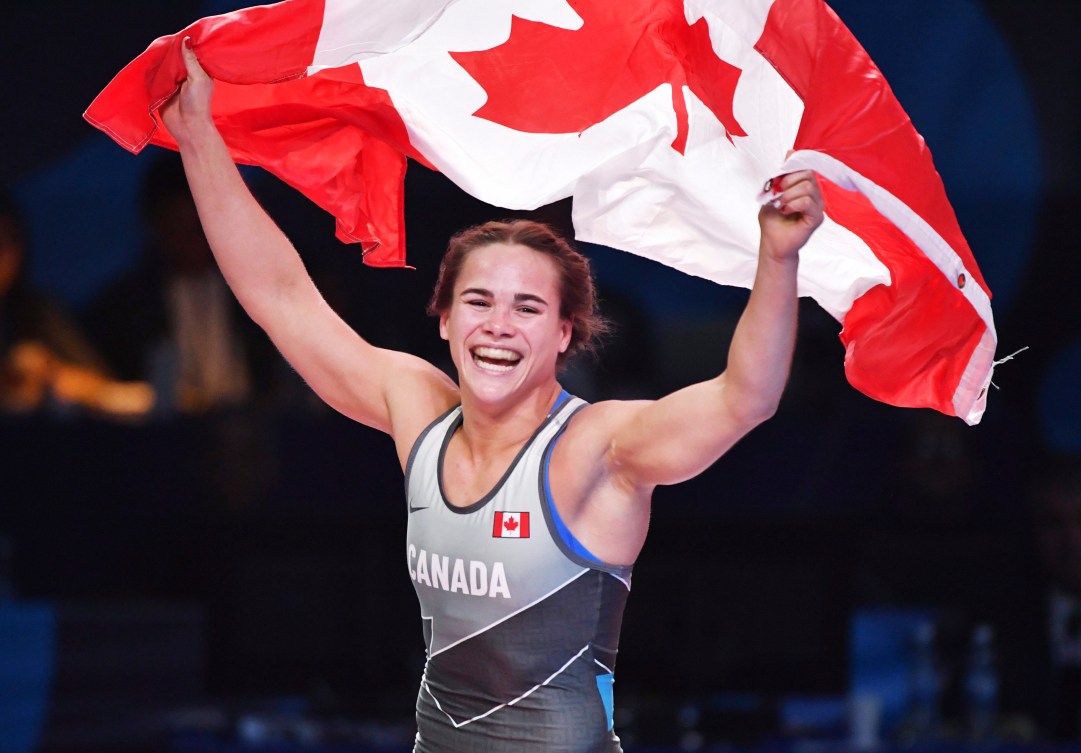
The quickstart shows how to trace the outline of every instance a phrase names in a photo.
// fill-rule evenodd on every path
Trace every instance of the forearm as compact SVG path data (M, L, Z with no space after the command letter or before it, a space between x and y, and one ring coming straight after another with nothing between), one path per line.
M641 487L676 483L695 476L718 459L744 435L775 412L786 383L794 349L797 312L796 279L797 257L779 261L764 254L760 260L754 287L730 343L727 369L715 378L689 386L650 403L626 404L627 422L615 429L609 460L613 473L623 476L632 486Z
M297 253L286 237L258 203L246 185L213 123L209 121L189 129L180 145L180 151L187 177L205 234L223 275L240 302L251 317L265 328L273 311L278 309L281 298L313 285Z
M730 343L726 370L716 378L690 386L651 403L628 405L617 413L625 420L616 422L607 459L611 473L636 488L673 483L694 476L716 460L749 431L775 413L789 375L795 344L798 306L797 279L800 250L823 219L820 191L812 173L806 171L782 176L774 201L759 211L761 237L757 274L750 296Z
M738 323L729 347L727 367L721 378L725 383L725 395L731 411L756 423L772 415L778 405L789 376L796 338L798 305L797 288L798 255L777 259L763 249L751 295Z
M279 350L318 395L338 411L372 427L398 435L420 430L456 400L456 390L446 375L421 359L377 348L368 343L330 308L309 276L296 250L251 194L238 171L212 118L213 80L204 72L187 38L181 48L187 76L176 95L160 107L161 119L179 146L188 181L209 245L230 287L249 315L265 330ZM413 397L412 403L400 398L404 394Z

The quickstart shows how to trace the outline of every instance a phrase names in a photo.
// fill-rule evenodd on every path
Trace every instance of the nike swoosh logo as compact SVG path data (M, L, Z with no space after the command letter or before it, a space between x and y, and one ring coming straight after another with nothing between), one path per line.
M410 502L408 506L410 515L411 514L418 511L429 509L427 506L421 507L414 507Z

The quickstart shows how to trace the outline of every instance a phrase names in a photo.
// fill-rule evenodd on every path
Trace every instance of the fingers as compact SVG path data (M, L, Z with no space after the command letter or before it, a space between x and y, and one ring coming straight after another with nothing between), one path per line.
M181 53L189 79L197 80L201 78L207 78L207 75L201 65L192 47L191 38L186 35L181 42Z
M817 183L814 171L810 170L802 170L784 174L772 179L771 186L775 192L784 191L800 182L809 181Z
M814 172L807 170L787 174L774 179L771 183L772 194L770 204L784 215L804 214L814 218L820 218L823 210L821 191Z
M159 111L163 124L178 143L187 140L197 128L211 119L211 103L214 86L214 82L202 67L193 49L190 37L186 36L180 42L180 51L185 69L182 79L178 80L176 93L160 106Z
M823 214L820 204L816 202L814 198L809 196L801 196L788 201L783 201L778 208L779 213L787 217L796 217L807 220L816 225L821 221Z

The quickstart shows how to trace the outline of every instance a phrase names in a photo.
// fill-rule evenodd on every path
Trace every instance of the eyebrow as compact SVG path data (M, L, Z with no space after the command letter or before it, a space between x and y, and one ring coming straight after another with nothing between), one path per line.
M530 302L535 302L547 306L549 305L545 299L537 295L529 293L515 293L514 298L515 303ZM461 290L460 297L471 294L491 298L495 295L489 290L477 287Z

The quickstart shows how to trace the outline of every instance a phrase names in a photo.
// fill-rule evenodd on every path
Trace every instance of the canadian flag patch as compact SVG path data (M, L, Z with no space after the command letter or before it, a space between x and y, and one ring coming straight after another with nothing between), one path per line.
M493 537L500 538L529 538L529 512L513 512L505 511L495 513L493 532Z

